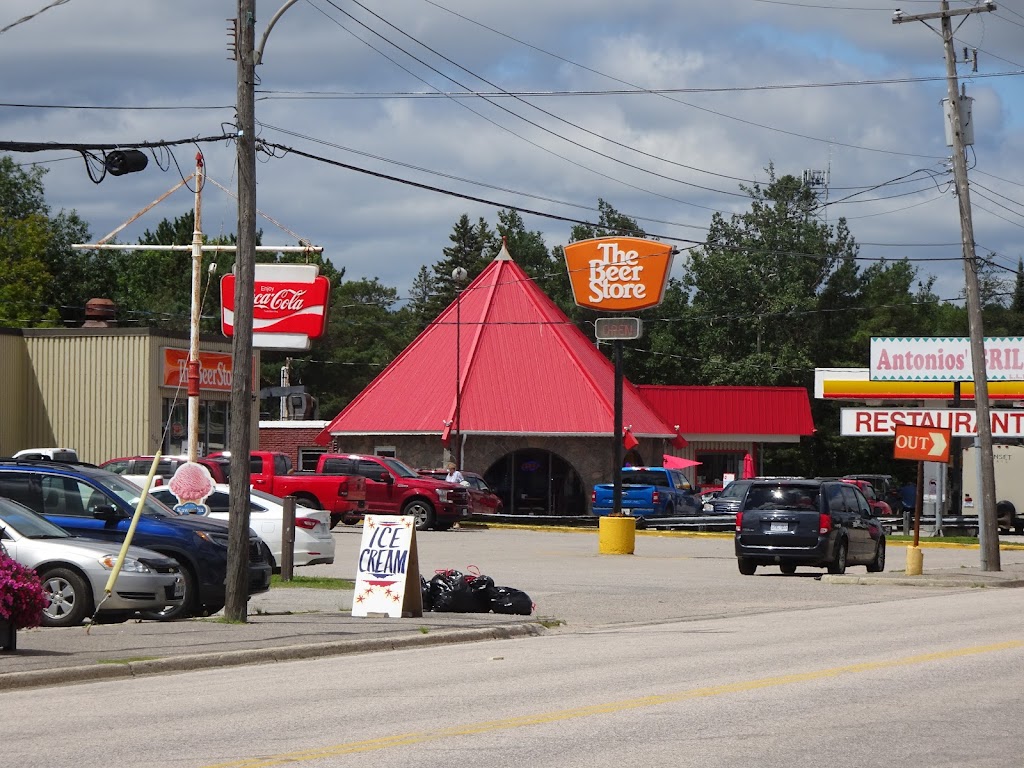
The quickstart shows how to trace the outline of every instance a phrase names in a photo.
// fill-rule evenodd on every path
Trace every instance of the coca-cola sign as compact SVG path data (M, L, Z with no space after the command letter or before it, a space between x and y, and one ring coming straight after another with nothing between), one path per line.
M319 275L316 265L263 264L256 265L253 299L253 347L265 349L310 349L310 340L322 336L325 327L330 285L328 278ZM222 315L222 329L225 336L233 335L235 310L235 275L229 274L223 277L221 283Z

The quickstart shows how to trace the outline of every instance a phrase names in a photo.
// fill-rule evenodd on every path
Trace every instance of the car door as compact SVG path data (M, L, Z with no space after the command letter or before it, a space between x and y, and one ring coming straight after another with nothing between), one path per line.
M44 475L41 479L43 491L43 513L46 518L77 536L116 542L124 541L130 521L128 516L105 519L96 518L94 513L102 507L112 507L116 510L120 510L119 504L102 490L75 478L56 475Z
M367 513L376 514L398 514L397 503L393 500L394 484L382 481L382 474L390 475L387 469L377 462L362 459L355 462L355 474L362 475L365 479Z
M848 561L862 563L869 560L873 544L871 540L868 524L870 516L870 508L866 500L857 488L849 484L844 484L843 495L846 511L844 516L849 542Z

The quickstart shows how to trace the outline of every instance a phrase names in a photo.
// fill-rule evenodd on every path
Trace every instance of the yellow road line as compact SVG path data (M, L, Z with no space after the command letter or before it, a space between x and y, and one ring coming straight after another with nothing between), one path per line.
M429 731L409 733L306 750L217 764L208 768L258 768L303 762L347 754L354 754L425 743L446 738L501 731L651 707L695 699L746 692L892 668L909 666L1022 648L1024 641L1007 641L1001 643L955 649L881 661L860 663L818 670L661 694L530 715L467 724Z

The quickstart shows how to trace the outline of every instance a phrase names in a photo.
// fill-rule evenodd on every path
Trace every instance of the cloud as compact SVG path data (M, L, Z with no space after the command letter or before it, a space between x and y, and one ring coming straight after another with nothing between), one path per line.
M700 240L715 210L728 214L747 207L739 185L764 180L769 162L781 173L828 170L828 221L846 215L865 259L913 257L923 277L934 273L940 296L957 297L963 286L957 201L951 194L940 102L945 93L941 40L918 24L892 25L890 14L852 0L838 9L736 0L699 4L646 0L625 4L600 0L498 4L451 0L350 4L313 0L289 8L270 34L259 74L256 114L263 139L366 169L489 200L575 218L591 218L599 197L631 216L657 220L644 227L659 235ZM236 6L197 0L153 4L108 0L101 5L73 0L12 28L1 37L0 64L7 73L1 101L8 105L64 105L60 108L0 106L1 133L10 141L125 142L218 135L233 128L237 65L228 58L227 22ZM462 200L280 152L257 165L257 206L285 228L261 219L266 244L295 242L289 231L326 247L326 255L351 278L372 277L406 292L420 267L440 259L452 227L462 212L495 223L497 206ZM957 45L979 48L979 76L960 68L974 105L976 144L970 154L972 180L991 190L975 209L975 239L1016 268L1024 210L1024 137L1020 77L982 77L1021 68L1018 55L1024 5L1010 0L996 13L975 14L957 30ZM47 161L46 197L54 209L76 209L99 238L150 203L192 170L196 146L182 145L140 174L91 183L81 160L64 153L16 154L16 162ZM235 231L236 212L230 195L207 189L203 225L212 234ZM192 195L184 189L124 231L127 240L191 209ZM231 190L237 183L233 143L203 144L209 174ZM545 232L550 247L566 242L571 225L526 214L527 228ZM37 0L9 0L0 12L0 27L38 10ZM280 3L258 3L257 38ZM532 96L453 97L468 90L494 94L506 88ZM688 89L672 93L608 93L635 89ZM70 105L132 109L72 109Z

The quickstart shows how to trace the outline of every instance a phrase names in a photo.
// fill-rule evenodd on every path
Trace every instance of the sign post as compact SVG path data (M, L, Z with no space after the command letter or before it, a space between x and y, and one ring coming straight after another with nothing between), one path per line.
M574 242L564 247L566 264L575 303L579 306L603 312L624 312L637 311L658 306L663 300L676 250L673 246L638 237L603 237ZM613 500L612 515L621 517L623 446L622 344L624 339L638 339L642 333L642 323L638 317L600 317L595 323L595 335L598 340L612 340L614 348L613 482Z
M923 503L923 469L925 461L948 463L951 438L951 429L913 426L903 424L895 426L894 459L917 460L917 486L914 515L914 533L912 546L907 548L906 575L911 576L921 575L923 570L923 554L919 545L920 529L920 521Z

